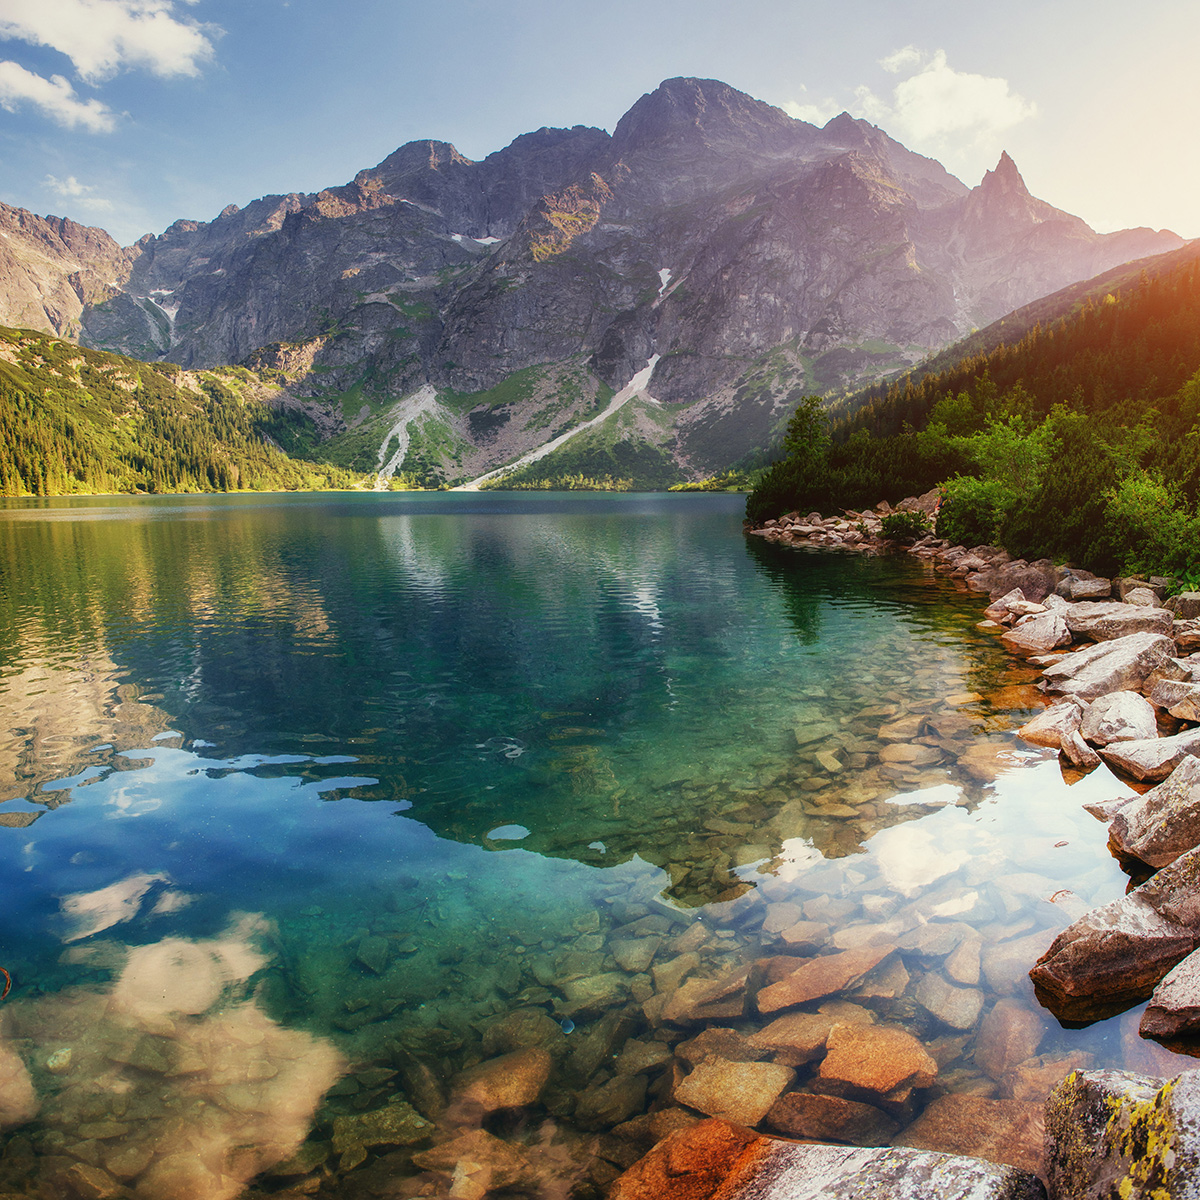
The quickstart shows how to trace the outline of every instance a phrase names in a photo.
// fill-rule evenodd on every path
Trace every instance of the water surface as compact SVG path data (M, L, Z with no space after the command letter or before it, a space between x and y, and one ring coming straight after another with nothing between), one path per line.
M938 1085L891 1106L901 1127L941 1092L1036 1102L1055 1071L1073 1065L1161 1067L1128 1017L1074 1032L1045 1019L1029 1062L997 1064L978 1050L981 1025L997 1002L1037 1015L1025 972L1054 930L1126 886L1083 802L1124 793L1105 768L1068 788L1054 759L1019 744L1011 732L1038 704L1028 673L975 628L982 605L913 561L796 552L742 537L740 496L482 494L126 498L9 502L0 512L0 959L15 983L3 1007L0 1191L70 1190L92 1170L148 1199L236 1197L246 1186L332 1196L442 1194L465 1176L435 1148L484 1128L522 1156L511 1185L538 1195L599 1196L650 1136L640 1114L682 1111L671 1097L689 1062L675 1050L709 1024L749 1035L767 1018L663 1016L682 982L718 978L748 964L874 945L897 947L880 970L805 1008L907 1028L938 1057ZM537 1099L516 1114L472 1102L471 1070L509 1052L536 1080ZM933 977L978 999L966 1019L930 999Z

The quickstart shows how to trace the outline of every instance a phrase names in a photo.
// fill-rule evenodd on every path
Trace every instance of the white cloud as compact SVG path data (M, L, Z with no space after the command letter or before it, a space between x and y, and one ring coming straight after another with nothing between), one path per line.
M895 86L891 102L879 98L866 86L856 89L856 112L904 140L929 147L952 141L981 143L1036 115L1036 105L1012 92L1006 79L957 71L948 65L945 53L939 49L926 63L920 52L910 45L880 61L882 66L891 73L919 68Z
M0 0L0 38L19 40L57 50L71 60L81 80L94 84L110 78L124 67L143 67L158 76L195 76L213 56L212 37L221 32L214 27L174 15L174 0Z
M789 100L780 106L785 113L793 118L818 126L822 126L843 110L831 98L817 103L801 103L795 100ZM802 94L808 91L802 84L799 89Z
M924 56L915 46L910 45L896 51L880 60L880 65L890 73L898 73L907 67L920 65Z
M32 104L58 123L68 128L82 127L92 132L110 132L115 128L116 116L107 106L95 98L83 100L77 95L69 81L58 74L47 79L29 71L12 61L0 62L0 106L13 113L24 103Z
M80 183L75 176L71 175L64 180L48 174L43 182L44 186L61 197L75 201L79 206L93 210L108 211L113 208L112 201L93 195L96 189L92 186Z

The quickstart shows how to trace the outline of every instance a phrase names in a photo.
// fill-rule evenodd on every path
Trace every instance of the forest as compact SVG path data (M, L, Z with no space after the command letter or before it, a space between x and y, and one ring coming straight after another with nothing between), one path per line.
M360 484L360 475L334 466L291 459L273 443L272 432L280 419L262 399L260 381L250 372L237 368L189 373L170 363L150 364L76 346L44 333L0 328L0 496L130 493L160 493L347 488Z
M818 397L806 397L788 425L782 459L769 467L748 499L747 517L755 523L791 510L831 512L943 489L938 535L964 545L994 544L1025 558L1050 557L1103 573L1146 571L1200 581L1200 252L1189 247L1189 254L1166 256L1162 271L1143 270L1116 290L1082 295L1051 321L1035 323L1021 336L862 395L831 416Z

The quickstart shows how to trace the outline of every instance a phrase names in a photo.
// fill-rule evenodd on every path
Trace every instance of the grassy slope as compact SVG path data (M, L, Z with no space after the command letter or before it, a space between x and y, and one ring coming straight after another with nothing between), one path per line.
M85 349L48 335L25 330L0 329L0 493L9 496L112 493L314 489L356 486L356 476L331 466L292 459L269 442L275 418L265 402L269 391L253 373L236 368L186 373L172 364L150 364L109 353Z

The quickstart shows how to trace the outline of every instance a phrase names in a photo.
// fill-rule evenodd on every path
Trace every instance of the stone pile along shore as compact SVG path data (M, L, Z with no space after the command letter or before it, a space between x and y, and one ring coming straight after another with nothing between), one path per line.
M1017 731L1023 741L1056 750L1075 769L1086 772L1104 763L1135 785L1158 785L1098 808L1094 814L1110 823L1110 848L1133 873L1159 872L1120 900L1083 915L1060 934L1030 972L1040 1001L1063 1021L1089 1021L1109 1016L1151 997L1141 1030L1148 1036L1178 1038L1200 1033L1200 940L1200 652L1200 593L1174 591L1170 578L1139 576L1109 579L1046 560L1014 560L998 547L955 547L932 534L903 545L882 538L883 519L892 511L936 512L937 492L837 518L792 513L749 532L786 544L838 547L875 554L896 547L934 563L935 569L990 597L981 628L996 632L1007 649L1043 671L1039 686L1055 703Z

